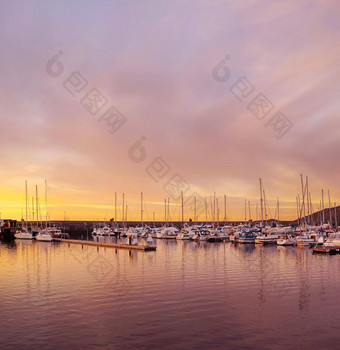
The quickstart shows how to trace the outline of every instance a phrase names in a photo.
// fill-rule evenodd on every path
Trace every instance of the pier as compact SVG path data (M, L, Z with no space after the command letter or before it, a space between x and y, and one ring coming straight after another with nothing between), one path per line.
M54 241L70 244L76 244L93 246L98 247L102 247L132 250L149 251L156 251L156 246L142 245L119 244L88 241L79 240L67 239L54 239Z

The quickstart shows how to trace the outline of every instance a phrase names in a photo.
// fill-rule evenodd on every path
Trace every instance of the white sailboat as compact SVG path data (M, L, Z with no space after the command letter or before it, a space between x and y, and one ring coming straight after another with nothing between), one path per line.
M27 221L28 217L28 212L27 193L27 179L25 182L25 198L26 214L25 227L23 224L21 231L17 231L14 235L16 239L22 239L29 240L33 239L33 237L32 233L29 232L26 226Z
M39 231L35 238L38 241L46 242L50 242L54 239L53 238L47 226L48 226L47 221L47 183L45 179L45 200L46 212L45 229L39 229ZM36 207L39 208L38 191L37 185L36 187ZM37 210L37 223L38 221L38 208Z

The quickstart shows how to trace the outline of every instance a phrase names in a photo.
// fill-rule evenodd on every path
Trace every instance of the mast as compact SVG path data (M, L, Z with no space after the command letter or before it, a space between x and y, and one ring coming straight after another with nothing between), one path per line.
M265 190L263 190L263 196L264 206L265 218L265 222L267 226L267 207L266 203L267 205L266 199Z
M310 224L310 209L309 192L309 185L308 176L306 176L306 190L307 194L306 192L307 209L307 216L308 220L307 223Z
M279 223L280 219L280 215L279 210L280 209L279 204L279 199L277 196L277 205L278 219L277 219Z
M167 203L167 219L169 223L170 221L170 199L168 196Z
M297 220L299 227L300 225L300 216L299 211L300 213L299 206L299 198L297 195L296 199L297 211Z
M244 220L246 224L247 218L247 199L245 199L245 217Z
M122 221L124 222L122 222L124 229L125 227L125 221L124 223L125 215L124 217L125 213L124 215L125 203L125 195L123 192L122 197L122 203L123 201L122 206Z
M47 207L48 209L47 202L47 181L45 178L45 215L46 213L45 218L45 225L46 229L48 225L48 216Z
M226 195L224 195L224 225L226 225L227 216L226 203Z
M116 228L117 218L117 194L115 191L115 197L114 212L114 216L115 226Z
M164 202L164 206L165 204L164 209L164 215L165 215L164 217L165 227L167 223L167 201L165 197Z
M34 223L35 219L34 204L34 197L32 197L32 223Z
M324 191L322 188L322 220L323 220L322 224L326 223L325 222L325 218L324 203Z
M216 192L214 192L214 196L213 207L213 223L215 226L215 220L216 206L215 208L216 204Z
M143 228L143 193L141 193L141 225Z
M207 201L205 197L205 220L207 225L208 220L206 219L208 218L207 213Z
M330 192L328 189L329 208L329 222L332 227L332 220L331 205Z
M262 184L262 180L261 178L259 179L260 183L260 199L261 215L261 227L263 227L263 195Z
M184 217L184 210L183 195L183 191L181 191L181 205L182 209L181 207L182 211L181 209L182 215L182 225L183 227Z
M303 212L304 220L305 230L307 225L306 222L306 216L305 199L305 189L304 185L303 176L304 175L300 174L301 181L302 195L303 196L302 199Z
M196 195L194 198L194 222L198 221L196 219Z
M39 226L39 222L38 224L39 218L39 213L38 198L38 188L36 184L36 214L37 222L37 226Z
M219 211L218 198L216 198L216 202L217 214L217 223L219 227Z
M249 216L249 221L251 221L251 208L250 201L248 201Z
M28 213L28 196L27 183L27 179L25 182L25 201L26 211L26 215L25 219L26 221L26 225L27 227Z
M337 211L336 202L334 202L334 208L335 222L335 229L337 232L338 227L337 216Z

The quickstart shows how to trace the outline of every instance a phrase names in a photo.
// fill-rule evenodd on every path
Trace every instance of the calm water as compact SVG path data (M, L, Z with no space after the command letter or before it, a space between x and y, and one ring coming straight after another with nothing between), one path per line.
M242 245L165 241L157 240L157 252L137 252L53 243L16 241L10 244L0 243L0 349L143 349L158 348L167 349L286 348L340 348L340 256L313 255L308 248Z

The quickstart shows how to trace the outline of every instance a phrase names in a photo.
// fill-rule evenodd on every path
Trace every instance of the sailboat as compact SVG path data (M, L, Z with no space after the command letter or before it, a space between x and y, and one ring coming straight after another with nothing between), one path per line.
M53 238L47 226L47 183L45 179L45 202L46 212L45 229L40 229L38 233L35 237L36 241L50 242L54 239ZM38 195L38 189L36 185L36 202L37 212L39 207L38 202L39 204ZM38 219L38 213L37 215L37 221Z
M21 231L17 231L14 235L16 239L22 239L29 240L33 239L33 237L32 233L29 232L26 226L27 221L28 217L28 211L27 192L27 179L25 182L25 200L26 210L26 214L25 227L23 224Z

